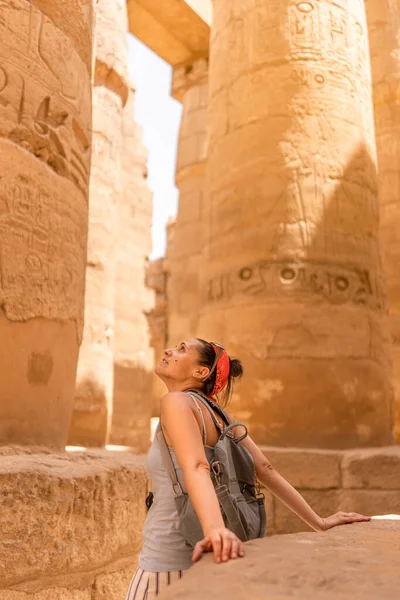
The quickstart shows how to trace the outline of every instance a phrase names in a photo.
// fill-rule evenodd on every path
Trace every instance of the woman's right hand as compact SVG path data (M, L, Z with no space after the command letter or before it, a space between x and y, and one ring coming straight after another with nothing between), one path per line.
M198 562L205 553L212 552L214 553L214 558L217 563L224 562L244 556L244 545L235 534L228 529L223 527L210 530L203 540L197 543L192 554L192 562Z

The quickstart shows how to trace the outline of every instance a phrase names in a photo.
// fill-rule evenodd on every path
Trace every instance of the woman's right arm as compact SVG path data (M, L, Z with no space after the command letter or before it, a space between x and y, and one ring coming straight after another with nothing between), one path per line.
M369 521L370 517L354 513L348 513L340 512L325 518L318 515L295 488L275 470L269 461L251 438L248 436L240 443L252 454L256 469L257 478L263 485L293 512L313 529L316 531L324 531L338 525L364 521Z
M196 547L193 556L194 561L198 560L203 552L213 551L216 562L226 561L230 558L235 558L244 554L243 545L237 537L225 527L216 493L210 477L210 467L205 454L201 432L187 395L180 392L170 392L161 400L161 418L162 426L168 442L174 450L178 462L182 469L188 494L202 526L204 538Z

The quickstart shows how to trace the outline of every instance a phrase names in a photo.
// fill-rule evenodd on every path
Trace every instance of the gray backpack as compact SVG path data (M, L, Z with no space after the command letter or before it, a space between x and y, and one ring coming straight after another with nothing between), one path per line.
M225 414L220 407L214 407L224 420L222 428L207 400L191 390L189 394L203 403L209 411L217 428L220 432L220 437L214 448L214 455L210 463L212 481L214 486L226 527L237 535L240 540L244 542L252 539L265 537L266 533L266 514L263 494L257 481L253 458L246 448L239 443L248 435L247 428L241 423L230 424ZM174 493L175 501L180 520L180 531L188 544L192 547L204 537L200 523L188 495L182 489L160 424L157 435L159 441L163 463L170 477ZM238 426L244 427L245 433L239 438L233 438L233 429Z

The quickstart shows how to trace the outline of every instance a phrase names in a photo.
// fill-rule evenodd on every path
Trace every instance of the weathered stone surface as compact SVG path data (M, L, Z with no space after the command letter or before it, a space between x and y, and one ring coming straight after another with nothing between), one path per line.
M122 141L122 123L123 107L128 97L127 66L127 19L126 6L123 0L100 0L96 5L96 55L93 94L93 151L90 182L90 188L88 258L86 274L85 313L85 325L83 341L80 349L73 416L69 436L69 443L90 446L100 446L107 443L111 426L114 367L113 360L114 336L117 223L117 206L119 193L120 161Z
M369 515L399 512L400 490L400 447L379 448L348 450L341 452L298 449L287 449L260 447L264 454L279 473L295 486L320 516L325 517L340 510L360 512ZM310 530L307 526L278 500L267 501L268 511L269 533L289 533Z
M172 87L174 97L180 97L183 103L183 110L179 136L176 172L176 182L180 193L178 213L174 226L173 239L168 245L167 258L168 282L167 288L168 308L168 345L176 345L180 341L195 335L198 316L202 300L199 279L201 255L204 244L204 233L205 225L203 221L204 188L205 182L205 164L207 153L207 100L208 93L206 61L197 61L188 74L183 67L175 69Z
M85 590L77 590L59 587L60 588L53 588L45 590L32 594L27 594L24 592L9 591L5 590L0 590L0 600L93 600L92 591L92 587ZM111 596L109 600L113 600Z
M321 517L326 517L335 513L341 510L340 504L341 500L341 491L337 490L325 490L311 491L299 489L300 494L304 497L314 511ZM311 528L279 501L275 498L274 505L275 509L274 522L274 529L276 533L293 533L305 531L310 531ZM357 511L356 507L347 510Z
M167 296L167 281L166 260L162 258L148 264L146 272L146 285L155 292L154 308L148 313L151 339L151 345L154 350L155 362L157 363L162 359L164 350L167 346L168 340L168 334L167 321L168 317ZM166 385L154 374L152 383L153 397L153 416L156 417L160 415L160 399L166 392ZM172 235L173 227L170 226L167 231L167 235L170 245L172 242Z
M146 45L167 62L172 65L178 65L208 55L210 27L212 12L212 5L211 0L170 0L166 3L161 3L157 0L128 0L129 26L131 32Z
M347 511L351 511L372 516L375 515L400 514L400 491L366 490L342 490L340 497L340 510Z
M147 479L144 459L128 453L114 453L103 451L86 453L70 453L55 455L31 455L3 456L0 461L0 592L43 593L54 588L64 588L85 590L93 585L96 576L108 572L108 566L122 560L123 564L112 569L114 571L134 566L141 543L141 531L145 516L145 499ZM71 590L71 596L65 594L65 598L75 599Z
M83 304L87 230L87 198L91 145L90 127L91 119L90 86L91 70L92 12L91 3L85 0L72 2L61 19L55 2L43 8L42 2L15 1L2 4L0 26L0 169L1 187L0 210L0 335L1 341L0 360L2 376L0 380L0 443L40 444L61 447L65 444L72 406L72 397L79 343L82 333ZM79 37L72 32L71 23L79 32Z
M85 321L83 341L80 349L73 416L69 437L69 443L93 446L100 446L106 443L112 416L114 317L115 300L117 201L117 180L119 173L121 134L122 105L121 98L105 87L101 86L93 89L93 153L90 187L88 258L86 275L85 310Z
M342 456L342 452L311 449L301 449L287 448L283 449L275 447L262 446L261 449L263 453L269 460L275 469L293 485L297 488L313 490L339 488L341 487L340 462Z
M121 157L120 193L117 210L117 243L115 297L114 375L113 412L110 443L127 445L139 452L144 452L149 448L150 434L150 419L152 415L152 375L154 364L154 352L150 345L150 337L148 321L146 315L152 307L154 302L153 293L145 285L145 269L151 249L152 198L147 182L147 156L141 141L141 130L134 120L134 90L131 89L129 98L124 110L123 123L123 137Z
M398 99L400 92L400 66L398 33L400 25L400 5L389 0L366 0L366 4L371 59L376 140L378 155L380 199L380 238L383 254L385 274L387 282L393 358L396 416L395 423L397 440L400 444L400 283L398 275L398 267L400 259L400 233L397 224L400 217L400 173L399 169L400 153L400 106Z
M43 15L51 20L59 29L63 29L70 40L71 44L79 55L86 66L89 72L91 72L92 64L92 37L94 20L93 17L93 4L91 0L58 0L49 4L48 0L30 0L30 4L34 6L41 11Z
M215 564L211 556L206 557L169 590L161 595L160 600L176 600L189 598L195 600L229 598L233 600L252 598L270 600L281 600L292 598L320 600L377 600L391 600L397 596L400 583L398 539L400 535L400 525L398 521L386 522L382 521L335 528L325 533L314 533L279 536L246 544L246 558L220 565Z
M97 576L94 586L93 594L90 600L123 600L129 588L129 585L137 566L137 562L132 562L132 564L124 569L109 573Z
M125 0L97 0L96 5L96 65L94 87L104 86L113 91L121 98L123 106L127 103L129 89L128 86L128 54L126 36L128 27L127 18L127 9Z
M348 451L343 454L343 459L341 464L342 478L342 486L345 488L353 488L391 490L398 490L400 494L400 446L385 448Z
M232 402L232 411L249 425L255 441L280 446L339 448L387 445L393 443L393 396L388 355L389 337L385 324L386 302L378 240L378 203L376 155L367 32L363 1L338 4L329 0L294 2L287 0L229 2L215 1L211 36L209 82L210 92L209 122L210 138L207 166L208 190L205 203L206 243L202 266L202 308L198 326L199 336L220 341L245 363L246 376Z

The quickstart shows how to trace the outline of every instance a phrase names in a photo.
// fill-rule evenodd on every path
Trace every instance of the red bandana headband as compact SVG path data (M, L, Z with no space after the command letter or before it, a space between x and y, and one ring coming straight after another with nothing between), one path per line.
M229 378L230 370L230 363L229 356L225 349L211 342L210 343L216 354L216 359L217 361L215 367L216 372L216 376L215 383L210 395L213 396L221 392L226 386Z

